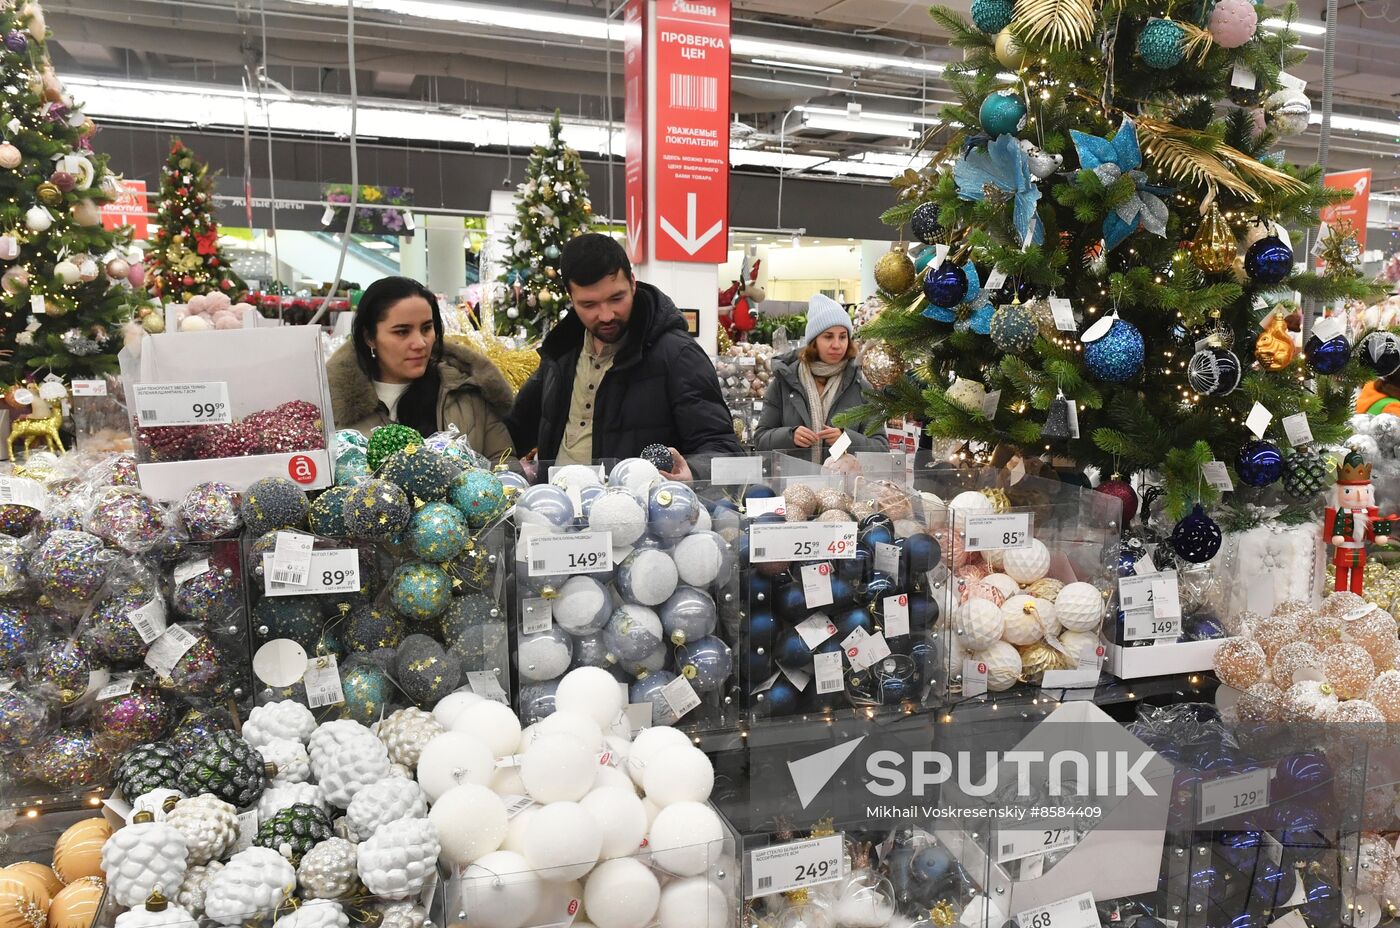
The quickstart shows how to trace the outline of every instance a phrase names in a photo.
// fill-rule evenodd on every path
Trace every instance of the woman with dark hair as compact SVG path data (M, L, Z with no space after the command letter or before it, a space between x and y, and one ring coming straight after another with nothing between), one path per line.
M387 277L375 282L364 292L354 316L351 340L337 351L327 364L334 419L338 428L353 429L367 435L376 427L395 422L413 427L426 436L453 426L470 441L472 448L493 460L512 455L511 437L504 421L512 406L513 393L502 373L482 354L458 342L446 343L440 309L433 293L416 281L405 277Z

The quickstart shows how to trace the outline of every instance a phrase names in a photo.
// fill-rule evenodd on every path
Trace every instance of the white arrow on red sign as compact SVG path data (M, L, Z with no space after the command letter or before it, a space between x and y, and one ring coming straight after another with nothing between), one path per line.
M629 197L628 203L626 237L627 237L629 254L636 256L638 242L640 238L642 218L636 207L636 197Z
M675 242L690 255L694 255L723 229L723 220L716 221L709 229L697 236L697 193L687 193L687 232L683 235L663 216L659 218L660 225Z

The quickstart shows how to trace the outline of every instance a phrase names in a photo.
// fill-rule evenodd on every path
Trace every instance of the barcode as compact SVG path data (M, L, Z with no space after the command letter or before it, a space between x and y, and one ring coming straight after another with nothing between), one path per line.
M0 502L6 503L10 503L14 501L14 490L12 486L5 482L0 482Z
M1081 899L1079 902L1079 910L1082 912L1092 910L1094 906L1092 901L1088 899Z
M1015 844L1006 844L1001 846L1001 854L1006 855L1014 853L1015 849Z
M274 571L272 577L274 583L297 585L304 585L304 574L300 571L293 569L285 569L278 571Z
M967 545L972 546L981 546L981 541L980 537L976 536L970 536L967 540Z
M770 888L773 882L773 877L769 876L757 877L756 888L760 890Z
M542 571L546 569L546 560L535 560L531 562L531 569L535 571Z
M1213 805L1206 806L1203 812L1202 818L1207 818L1214 815L1216 811L1216 806L1212 804Z
M158 414L156 410L142 410L139 417L146 423L156 422L158 418Z
M670 77L670 104L671 108L712 111L717 110L718 90L718 78L673 73Z
M753 550L752 555L758 557L762 558L767 556L766 548L757 548Z

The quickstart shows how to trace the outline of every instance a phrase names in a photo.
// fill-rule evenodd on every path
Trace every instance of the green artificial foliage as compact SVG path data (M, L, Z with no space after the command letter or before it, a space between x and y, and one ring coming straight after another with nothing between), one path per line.
M228 258L219 245L219 225L215 217L212 183L207 164L197 158L193 151L178 138L174 138L162 173L157 219L159 225L149 257L152 292L166 302L187 303L195 296L219 291L237 303L247 292L247 285L234 271Z
M497 334L520 337L527 342L538 342L562 316L568 306L568 293L559 272L561 251L570 239L589 231L593 216L588 191L588 180L577 151L562 141L560 116L557 110L549 126L550 143L534 148L528 162L526 182L518 187L515 222L510 226L502 260L504 269L498 279L503 286L503 295L498 299L494 314Z
M1286 448L1282 418L1302 411L1319 443L1344 438L1354 390L1369 374L1355 359L1334 376L1319 376L1300 353L1284 370L1268 372L1255 363L1253 348L1264 315L1293 290L1317 304L1374 297L1382 291L1353 268L1334 261L1323 273L1296 273L1273 287L1256 285L1237 267L1210 271L1189 247L1211 203L1221 211L1242 251L1245 236L1261 222L1284 226L1299 250L1323 207L1348 195L1324 188L1319 167L1285 165L1273 155L1284 147L1264 102L1281 87L1279 74L1302 59L1294 32L1262 30L1238 49L1222 49L1210 39L1204 5L1168 8L1164 0L1017 0L1010 29L1027 51L1020 70L996 59L996 36L983 33L955 11L935 7L930 13L964 55L945 72L958 102L944 108L945 126L974 127L984 98L1005 87L1029 104L1020 138L990 140L968 127L925 142L930 166L894 179L898 199L881 217L888 225L903 226L922 203L936 203L953 261L974 261L984 282L995 269L1030 285L1040 333L1029 348L1009 355L971 326L988 311L974 298L940 321L917 285L905 294L881 294L886 308L859 332L861 339L885 341L900 352L909 370L902 382L867 395L867 403L837 423L869 428L896 416L924 421L931 437L1003 445L1127 476L1139 473L1166 486L1164 512L1179 519L1195 501L1213 503L1216 494L1201 477L1200 465L1213 459L1231 463L1250 435L1244 423L1255 401L1274 414L1265 437ZM993 151L1006 159L1023 142L1064 162L1033 183L1040 195L1032 204L1042 235L1028 243L1023 200L1020 226L1009 189L985 182L957 184L958 173ZM1081 333L1113 311L1140 331L1146 346L1141 372L1124 384L1101 382L1086 366ZM1244 373L1238 388L1225 395L1197 395L1187 380L1187 364L1205 337L1235 352ZM1072 132L1114 141L1127 117L1137 132L1142 164L1109 171L1084 163ZM1170 67L1148 66L1139 50L1143 29L1166 33L1168 17L1184 31L1183 61ZM946 390L960 376L1002 393L991 420L949 402ZM1050 404L1060 392L1078 406L1079 438L1049 442L1040 436ZM1052 295L1069 300L1077 330L1059 331L1046 300ZM1259 84L1251 92L1230 86L1236 63L1254 69ZM1161 200L1155 231L1140 220L1143 191ZM1297 17L1292 5L1284 9L1259 7L1259 19ZM1117 243L1109 241L1113 216L1128 228Z

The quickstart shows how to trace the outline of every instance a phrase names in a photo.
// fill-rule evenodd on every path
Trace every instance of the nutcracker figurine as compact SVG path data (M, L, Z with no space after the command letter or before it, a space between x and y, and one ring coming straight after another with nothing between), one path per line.
M1339 471L1336 486L1335 506L1325 509L1324 535L1337 550L1333 560L1335 571L1334 591L1347 590L1361 595L1368 541L1387 546L1392 544L1390 536L1397 516L1380 517L1373 486L1370 481L1372 468L1357 451L1346 454Z

